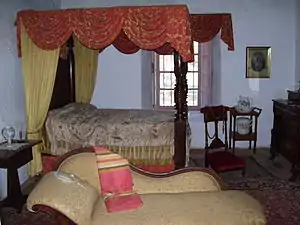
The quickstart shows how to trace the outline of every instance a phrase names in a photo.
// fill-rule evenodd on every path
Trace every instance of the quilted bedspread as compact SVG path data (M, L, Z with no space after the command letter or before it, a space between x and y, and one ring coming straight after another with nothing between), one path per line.
M124 109L99 109L92 105L86 104L72 103L62 108L50 111L46 123L46 129L51 145L51 154L56 155L61 155L73 149L85 146L101 146L110 148L111 150L119 153L138 164L145 164L145 160L153 161L158 160L157 164L163 164L170 163L174 154L174 111L156 110ZM190 129L188 129L188 137L190 137Z

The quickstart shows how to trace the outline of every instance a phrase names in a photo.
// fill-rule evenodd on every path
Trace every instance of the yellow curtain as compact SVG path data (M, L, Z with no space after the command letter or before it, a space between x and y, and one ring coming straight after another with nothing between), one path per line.
M40 49L34 44L23 26L21 28L21 40L22 62L22 69L25 97L26 114L27 132L27 138L33 140L42 140L42 130L48 111L52 95L57 67L59 54L59 49L48 51ZM33 159L29 164L28 172L31 177L42 171L41 150L43 146L41 144L33 148Z
M90 103L94 90L97 72L99 50L90 49L80 43L76 37L74 37L74 47L75 69L75 90L76 102L83 103Z

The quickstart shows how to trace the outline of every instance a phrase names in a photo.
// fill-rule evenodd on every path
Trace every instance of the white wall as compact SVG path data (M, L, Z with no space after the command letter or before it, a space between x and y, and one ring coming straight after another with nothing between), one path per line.
M154 77L152 65L154 55L152 51L148 51L145 50L141 51L141 101L141 108L146 109L153 109L154 97L153 89L154 83Z
M140 108L141 106L141 56L140 52L135 54L130 55L126 55L119 52L113 47L107 47L99 56L99 62L98 67L100 68L97 75L96 86L93 97L91 103L98 107L107 108ZM138 83L140 85L135 85Z
M18 10L31 8L38 9L47 9L55 7L59 7L59 1L47 1L29 0L26 1L22 0L1 0L0 5L0 69L1 67L0 78L0 131L4 126L9 125L18 126L19 124L23 124L25 129L25 114L23 88L20 61L17 56L16 43L16 28L14 24L16 18L16 14ZM0 199L6 196L6 170L0 170ZM21 183L27 179L27 167L25 166L19 170ZM0 141L3 141L2 135L0 135Z

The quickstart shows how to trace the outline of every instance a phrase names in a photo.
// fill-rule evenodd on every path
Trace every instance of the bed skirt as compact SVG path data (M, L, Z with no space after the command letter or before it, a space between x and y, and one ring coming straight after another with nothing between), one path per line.
M158 165L149 164L147 165L142 165L136 166L143 170L148 172L159 173L164 173L173 171L175 168L175 166L173 160L172 160L170 164ZM47 154L42 154L42 158L43 172L45 174L47 173L55 170L57 162L60 156L56 156Z
M130 163L137 166L144 165L168 165L172 162L174 153L174 147L169 145L163 146L134 146L130 147L122 146L112 146L107 145L103 146L100 146L109 149L113 152L119 154L128 159ZM88 147L91 145L85 145L73 143L69 143L62 141L57 141L58 152L66 153L70 151L69 149L78 149L84 147Z

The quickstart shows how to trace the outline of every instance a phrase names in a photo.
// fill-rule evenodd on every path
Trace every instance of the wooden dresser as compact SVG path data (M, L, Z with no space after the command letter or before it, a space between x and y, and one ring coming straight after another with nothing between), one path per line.
M291 180L295 180L300 177L300 115L300 102L287 100L288 99L278 99L273 101L273 109L274 117L272 133L271 147L270 151L271 155L271 159L275 159L275 157L279 154L285 157L292 165L292 174Z

